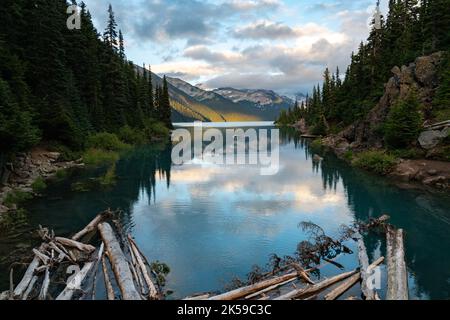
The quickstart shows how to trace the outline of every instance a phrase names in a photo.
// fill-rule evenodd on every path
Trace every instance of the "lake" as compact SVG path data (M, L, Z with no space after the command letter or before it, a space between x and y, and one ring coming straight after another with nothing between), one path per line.
M209 291L220 291L236 277L245 279L254 265L264 266L272 253L282 256L293 254L299 242L308 238L298 226L300 222L310 221L320 226L329 236L337 237L342 225L348 225L357 220L365 221L388 213L392 218L391 222L406 231L406 257L409 274L410 294L413 299L449 299L450 292L450 196L412 188L401 189L388 180L354 169L330 154L324 154L322 163L314 162L309 142L292 132L280 132L280 168L275 176L262 176L257 166L236 166L215 165L198 158L180 165L171 163L171 146L140 147L122 157L116 165L117 184L109 188L76 193L72 189L72 184L102 175L107 168L74 171L66 180L52 183L42 198L35 199L25 205L26 212L8 219L0 234L0 289L7 290L9 265L24 253L28 253L38 241L33 233L39 224L53 228L58 235L68 236L81 229L97 214L107 208L120 208L123 212L121 218L127 232L131 233L149 260L160 260L172 268L165 287L173 292L171 299L181 298L194 293ZM385 254L385 241L375 236L365 238L371 260ZM348 270L358 267L357 254L340 256L338 262ZM330 264L322 270L321 276L330 276L342 272ZM253 124L257 130L267 129L269 124ZM99 281L98 296L102 297L104 289ZM353 240L345 244L356 251ZM356 295L359 288L355 288L347 295ZM382 298L386 292L383 280Z

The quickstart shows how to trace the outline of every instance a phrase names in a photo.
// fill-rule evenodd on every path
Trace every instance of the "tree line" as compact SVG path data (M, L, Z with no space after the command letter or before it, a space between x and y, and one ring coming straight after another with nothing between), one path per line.
M323 78L323 84L313 88L312 94L300 105L281 114L278 123L284 125L295 123L301 119L305 119L308 125L313 128L313 134L322 135L343 129L357 120L362 119L375 105L383 95L385 82L390 78L392 67L404 65L414 61L416 57L450 49L450 0L390 0L388 18L382 17L380 23L377 27L374 18L372 30L366 42L361 42L358 51L351 54L351 62L344 74L341 74L339 68L335 71L326 69ZM444 118L449 117L450 95L450 60L447 55L441 76L440 86L434 100L432 110L423 110L427 117L435 117L440 111ZM418 104L410 100L411 109L400 106L397 108L416 116L413 109ZM410 123L417 123L417 119L409 119ZM398 116L405 118L405 113Z
M3 159L13 153L27 150L42 141L55 141L74 150L82 149L87 137L96 132L118 132L123 126L151 132L151 126L158 124L171 128L171 109L167 82L165 77L162 86L157 86L152 83L151 72L144 67L144 71L138 70L134 63L127 59L124 46L124 36L118 27L112 7L108 7L108 21L104 31L101 35L93 25L91 14L83 2L79 4L74 0L68 3L64 0L2 0L0 11L0 155ZM82 28L70 30L66 24L68 18L67 9L69 5L77 5Z

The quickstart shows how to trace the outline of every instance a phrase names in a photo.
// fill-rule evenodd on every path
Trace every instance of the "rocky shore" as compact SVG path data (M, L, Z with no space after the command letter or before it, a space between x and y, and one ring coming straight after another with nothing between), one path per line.
M0 215L9 211L17 209L15 204L9 205L9 207L4 204L4 201L11 192L17 192L17 191L35 196L35 192L32 186L35 181L40 178L44 180L48 179L56 175L58 171L74 168L85 167L81 159L77 161L60 161L61 154L37 148L29 152L16 155L15 160L7 164L2 175L0 183Z

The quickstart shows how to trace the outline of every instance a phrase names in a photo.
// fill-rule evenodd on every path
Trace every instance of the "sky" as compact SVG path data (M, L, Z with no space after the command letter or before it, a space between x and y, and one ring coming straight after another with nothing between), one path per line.
M146 62L155 73L179 78L207 89L230 87L241 89L269 89L284 94L306 93L321 80L325 67L335 70L338 65L343 72L349 63L352 51L356 51L360 42L366 39L370 31L369 22L374 12L376 0L125 0L84 0L94 19L94 24L101 33L106 25L108 3L112 4L119 27L124 34L127 58L140 65ZM387 0L382 0L382 11L386 12Z

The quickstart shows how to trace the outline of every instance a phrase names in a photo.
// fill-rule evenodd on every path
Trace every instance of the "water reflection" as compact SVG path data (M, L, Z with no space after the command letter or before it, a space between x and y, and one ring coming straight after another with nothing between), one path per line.
M329 154L323 154L324 161L316 162L308 141L291 131L281 131L280 170L276 176L261 176L259 168L250 166L220 166L198 159L180 166L171 163L171 146L163 146L139 148L122 158L117 164L117 184L107 189L92 190L86 193L73 193L70 187L73 182L101 175L104 170L80 171L68 180L52 185L47 191L47 197L34 201L27 206L29 228L16 238L0 238L2 256L30 240L30 232L40 224L53 227L57 234L68 235L80 229L105 207L120 208L124 211L123 219L149 259L164 261L171 267L172 272L168 279L168 287L175 291L175 298L197 292L219 290L234 276L245 277L254 264L264 265L272 252L279 255L292 254L298 243L306 237L296 226L302 221L311 221L319 225L331 236L336 235L341 225L353 222L355 218L365 220L388 212L392 217L392 222L406 230L407 261L411 279L411 292L414 297L441 299L450 297L450 273L449 196L435 195L420 191L399 189L385 180L354 169ZM384 240L370 236L365 242L373 257L384 253ZM0 262L0 287L8 287L7 264ZM339 261L349 269L357 266L356 256L348 256ZM323 273L336 273L335 269L330 268Z

